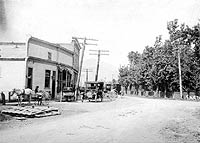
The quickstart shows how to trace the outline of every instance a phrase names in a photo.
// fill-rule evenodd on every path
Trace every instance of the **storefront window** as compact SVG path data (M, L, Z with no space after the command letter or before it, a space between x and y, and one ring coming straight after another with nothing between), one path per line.
M49 70L45 70L45 88L50 88L50 79L51 71Z

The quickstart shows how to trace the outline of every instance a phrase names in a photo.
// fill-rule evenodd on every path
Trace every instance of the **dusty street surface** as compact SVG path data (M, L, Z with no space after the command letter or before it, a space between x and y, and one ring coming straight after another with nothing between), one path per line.
M130 97L124 96L126 97L115 99L117 100L98 103L80 102L74 103L62 102L64 103L52 102L50 106L58 107L61 111L62 115L37 119L30 119L23 121L19 121L13 120L0 123L0 142L3 143L56 143L76 142L91 143L97 142L102 143L116 143L151 142L155 143L156 142L200 142L200 129L199 131L200 123L200 103L198 102L155 99L150 99L134 97Z

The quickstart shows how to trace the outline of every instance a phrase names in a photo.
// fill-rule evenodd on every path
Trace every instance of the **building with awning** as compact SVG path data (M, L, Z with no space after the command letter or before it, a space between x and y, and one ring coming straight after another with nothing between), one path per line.
M29 88L34 90L36 86L39 86L39 89L43 90L48 91L53 99L57 97L61 92L63 87L67 86L68 87L74 87L77 79L79 64L79 55L80 49L73 40L71 43L63 43L57 44L42 40L35 37L29 37L26 42L22 43L18 42L0 42L0 91L7 93L14 88L20 88L18 89Z

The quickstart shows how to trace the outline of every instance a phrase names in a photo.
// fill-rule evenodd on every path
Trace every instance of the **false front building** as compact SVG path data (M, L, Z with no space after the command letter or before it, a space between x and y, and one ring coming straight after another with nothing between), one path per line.
M26 43L12 42L0 42L0 90L7 94L11 90L14 88L22 89L27 88L34 90L36 86L39 86L39 89L47 91L51 94L52 99L56 98L56 96L60 94L63 87L67 86L68 87L74 87L77 79L79 64L79 54L80 50L74 40L69 44L64 43L60 44L55 44L33 37L29 37Z

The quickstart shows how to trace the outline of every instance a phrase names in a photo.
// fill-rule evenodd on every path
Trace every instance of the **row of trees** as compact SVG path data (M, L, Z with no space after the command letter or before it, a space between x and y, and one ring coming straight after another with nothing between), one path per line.
M136 51L132 51L128 53L129 65L120 67L119 72L119 83L123 85L125 88L132 87L136 90L137 94L139 89L143 89L145 91L149 90L154 91L160 91L164 93L167 97L169 95L166 93L171 93L179 90L179 78L178 55L180 51L180 59L181 67L182 81L183 91L189 92L194 91L197 95L200 88L200 24L194 25L193 27L183 24L179 24L177 19L176 19L167 23L167 27L169 34L169 39L163 41L162 36L156 37L155 44L152 46L146 46L142 53Z

